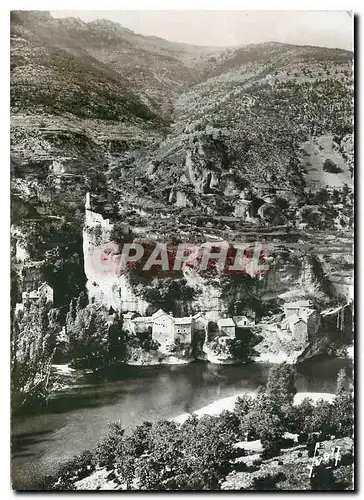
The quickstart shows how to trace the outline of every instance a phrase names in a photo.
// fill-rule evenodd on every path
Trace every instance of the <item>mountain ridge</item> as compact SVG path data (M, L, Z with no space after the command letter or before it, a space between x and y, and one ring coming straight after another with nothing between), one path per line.
M43 234L47 217L61 215L67 220L77 220L77 232L82 225L85 191L92 191L95 210L117 223L128 223L133 233L161 239L176 238L180 233L183 240L204 241L211 236L236 240L265 228L279 227L280 238L287 239L287 231L300 232L305 228L323 231L349 231L352 226L353 168L353 102L352 53L344 50L313 46L301 46L270 42L220 50L215 52L133 33L109 22L83 22L73 18L53 19L49 13L13 12L11 49L12 79L11 156L13 172L14 217L26 234L30 224L37 226L33 231ZM25 192L33 194L31 204Z

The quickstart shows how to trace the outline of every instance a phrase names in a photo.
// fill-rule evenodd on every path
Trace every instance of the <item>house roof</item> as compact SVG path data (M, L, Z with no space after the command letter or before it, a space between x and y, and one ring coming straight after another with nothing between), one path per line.
M306 323L306 319L298 316L295 314L287 318L288 323L292 326L300 322L302 322Z
M350 305L350 300L346 305L343 306L339 306L335 308L326 310L322 312L321 311L321 316L325 317L340 312L340 310L344 309L349 303Z
M235 327L235 323L232 318L222 318L217 320L217 325L222 327L223 326L230 326Z
M158 310L158 311L154 313L151 317L154 319L155 319L163 315L169 317L171 319L173 319L173 317L161 309Z
M25 261L22 263L22 267L28 268L35 267L39 267L45 262L42 260L40 261Z
M37 290L34 290L30 291L26 291L22 293L22 297L25 298L39 298L39 294Z
M246 316L242 315L238 316L234 316L233 319L236 323L244 322L249 323L251 322Z
M38 291L40 291L46 287L50 288L51 289L52 289L48 283L44 282L38 287Z
M283 305L284 308L291 309L301 308L305 307L309 307L311 306L311 302L310 301L302 300L297 300L299 301L292 302L288 302Z
M191 324L192 322L192 317L182 317L180 318L173 318L176 325L177 324Z
M125 312L127 313L123 313L123 317L129 319L134 318L132 317L136 314L133 312Z
M314 309L307 309L307 310L303 312L306 314L304 314L306 318L309 318L312 314L318 312Z
M30 291L26 291L22 293L22 296L27 296L30 298L37 298L39 297L39 293L46 288L48 288L53 291L53 290L48 283L44 282L38 287L39 288Z
M136 323L143 322L147 323L152 322L152 317L146 317L140 316L142 317L136 317L131 320L133 322L138 322Z
M191 317L196 321L197 320L202 320L203 322L208 323L208 319L200 312Z

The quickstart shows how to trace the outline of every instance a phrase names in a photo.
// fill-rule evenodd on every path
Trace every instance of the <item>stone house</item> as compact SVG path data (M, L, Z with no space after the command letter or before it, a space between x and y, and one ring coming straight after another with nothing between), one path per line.
M300 317L301 317L305 310L311 309L312 307L311 302L306 300L297 300L299 301L292 302L288 302L283 305L284 312L286 317L287 318L292 315L296 315Z
M194 331L207 332L208 323L208 319L200 312L192 316L193 322L193 329Z
M251 217L251 209L252 201L241 198L235 204L234 212L233 213L235 217L238 217L243 219L244 220L249 220Z
M29 291L24 291L22 294L22 300L23 302L32 301L36 301L40 299L42 297L46 297L47 301L53 304L53 289L45 282L44 281L37 289Z
M192 326L192 338L191 343L197 348L203 349L202 348L205 342L208 329L209 320L200 312L191 317L193 321Z
M132 333L137 335L143 333L151 332L152 339L160 344L163 349L167 349L177 342L191 345L196 341L200 344L204 344L209 323L208 318L200 312L193 316L185 317L176 317L160 309L151 316L135 316L131 313L124 314L124 326ZM235 338L237 323L231 318L219 318L216 322L220 335ZM244 316L236 317L241 328L248 328L254 323Z
M175 340L175 325L174 318L170 315L160 309L155 313L151 316L152 320L152 339L158 342L163 346L168 346L173 344Z
M184 317L180 318L174 318L174 340L182 343L186 343L191 344L192 338L192 327L193 321L192 317Z
M287 317L282 321L281 326L281 330L290 330L294 339L300 342L302 341L305 342L309 340L314 337L318 333L320 326L320 314L316 310L312 309L305 309L301 311L300 315L296 314L292 314Z
M208 320L200 313L187 317L175 317L160 309L151 316L137 316L133 313L126 313L123 315L124 321L124 327L134 334L139 334L151 331L152 339L164 346L168 346L177 342L191 344L193 340L194 335L200 333L201 337L205 338L208 324Z
M254 325L254 322L245 316L243 315L241 316L233 316L233 319L237 328L249 329L250 328Z
M219 329L220 334L233 338L235 337L235 330L236 326L234 320L231 318L221 318L217 320L218 331Z
M223 191L225 196L234 196L238 193L236 186L234 177L234 173L231 171L224 173L221 176L221 182Z
M26 261L19 264L16 264L16 268L19 274L22 290L28 292L35 290L39 285L39 283L42 283L42 275L41 268L44 261Z
M317 310L311 309L304 311L303 317L306 318L307 326L307 334L309 339L317 335L320 327L321 325L321 317Z
M303 318L295 314L292 314L282 322L281 327L282 330L289 331L291 332L293 340L294 340L300 343L302 342L306 342L308 339L307 325L307 321Z
M129 324L131 327L131 331L136 334L143 333L144 333L149 330L147 329L152 329L152 318L150 317L144 316L140 316L132 319Z
M134 312L128 312L123 314L123 327L131 332L134 332L134 325L132 321L135 317L136 316Z

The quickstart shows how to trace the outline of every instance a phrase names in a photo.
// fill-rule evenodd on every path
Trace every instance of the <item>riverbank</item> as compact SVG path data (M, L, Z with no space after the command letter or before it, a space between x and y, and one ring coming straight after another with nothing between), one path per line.
M269 482L272 477L275 483L286 482L284 489L293 489L299 480L301 490L307 490L312 488L308 471L312 461L310 456L308 443L299 441L299 433L284 432L283 446L272 456L264 454L265 446L259 438L252 441L237 441L232 445L236 452L230 454L228 474L220 480L220 489L229 490L274 489L263 487L264 482L269 487ZM76 465L71 471L74 490L118 490L137 489L141 486L139 481L141 476L133 477L133 482L127 483L120 478L115 470L102 464L92 469L90 465L85 464L80 470ZM339 473L339 478L333 477L333 487L329 489L351 489L352 475L350 468L352 461L352 450L353 442L350 437L342 437L332 436L329 440L322 442L320 449L326 451L322 458L329 469L340 469L341 465L345 466ZM220 399L193 412L198 417L209 415L217 416L225 410L232 411L239 394ZM302 392L295 395L294 406L300 403L306 398L310 398L314 405L320 400L332 402L335 397L334 393L312 392ZM340 450L335 467L330 465L328 457L336 446ZM181 425L192 413L178 415L179 416L169 420ZM187 427L183 438L194 437L194 431ZM255 397L257 393L248 391L240 394ZM68 472L66 476L62 475L58 479L58 485L62 485ZM169 470L175 470L176 466L173 457ZM215 423L211 422L209 427L213 435ZM183 453L188 454L190 449L188 445ZM216 441L212 438L211 446L215 446ZM262 488L257 488L256 479ZM169 484L162 480L163 487ZM175 433L181 429L178 424ZM208 441L205 446L211 447ZM335 488L336 484L341 487ZM234 439L240 436L237 434Z
M228 365L198 362L180 365L140 366L122 365L107 373L87 374L82 370L69 371L69 388L55 393L41 411L17 416L12 419L12 475L14 487L18 489L36 489L42 482L42 476L52 474L63 463L86 449L94 448L105 433L109 422L120 421L128 432L145 421L155 422L161 419L172 419L184 414L205 411L206 407L220 405L221 411L228 406L229 398L257 391L259 386L264 385L271 365L257 363ZM301 365L297 367L296 388L301 398L304 393L335 393L338 370L346 367L349 374L353 363L348 359L328 359L324 361L312 361L307 366ZM57 368L61 372L67 368Z
M205 416L215 416L219 415L224 411L233 411L238 398L244 396L256 397L256 392L249 392L240 393L236 395L220 399L191 413L183 413L169 420L182 424L192 415L196 415L199 419ZM300 392L295 395L293 405L299 405L304 399L308 398L312 400L315 405L320 400L331 402L335 399L335 394L331 393L309 392Z

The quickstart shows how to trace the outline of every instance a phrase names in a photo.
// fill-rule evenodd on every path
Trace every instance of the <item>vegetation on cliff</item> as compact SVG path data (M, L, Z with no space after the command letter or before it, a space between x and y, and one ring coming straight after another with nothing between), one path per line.
M46 402L51 386L50 376L51 372L51 363L56 345L57 325L57 314L44 299L37 304L24 305L24 310L20 311L13 322L11 333L11 385L12 411L15 412L22 408Z

